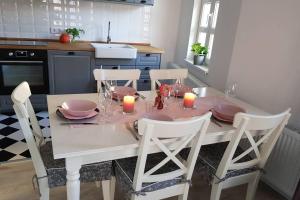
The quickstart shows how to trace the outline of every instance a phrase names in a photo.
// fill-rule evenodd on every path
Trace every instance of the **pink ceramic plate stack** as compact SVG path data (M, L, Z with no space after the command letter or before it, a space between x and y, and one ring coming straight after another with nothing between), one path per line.
M240 112L244 112L246 111L242 108L234 105L228 104L219 104L215 106L214 106L212 110L212 113L215 118L221 121L227 122L229 123L233 123L234 118L235 114L239 113Z
M59 110L60 112L65 118L70 119L85 119L93 117L97 115L98 113L96 109L97 108L97 104L95 102L87 100L77 100L73 99L75 100L69 100L64 102Z

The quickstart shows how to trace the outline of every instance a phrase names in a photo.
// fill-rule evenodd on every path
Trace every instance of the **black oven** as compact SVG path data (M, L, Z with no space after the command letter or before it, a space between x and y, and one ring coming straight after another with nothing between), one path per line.
M26 80L29 84L33 94L49 94L48 66L47 55L47 50L32 50L4 49L0 49L0 95L10 95L15 87L22 82Z

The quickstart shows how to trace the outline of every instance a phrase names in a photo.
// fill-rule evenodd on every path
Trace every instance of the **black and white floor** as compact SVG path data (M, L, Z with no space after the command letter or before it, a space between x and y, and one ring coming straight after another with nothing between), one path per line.
M25 159L30 158L30 154L23 134L20 128L19 122L14 114L6 113L0 113L0 163L3 162L13 161L21 159ZM50 132L49 121L47 112L38 112L36 114L44 136L46 138L51 138Z

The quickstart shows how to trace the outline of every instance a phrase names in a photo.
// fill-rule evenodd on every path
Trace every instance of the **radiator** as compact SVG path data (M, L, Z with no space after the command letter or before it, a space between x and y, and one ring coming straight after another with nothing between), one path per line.
M294 193L300 178L300 135L298 132L285 128L282 134L276 144L271 154L265 167L266 174L262 176L262 180L278 192L288 199L292 199Z

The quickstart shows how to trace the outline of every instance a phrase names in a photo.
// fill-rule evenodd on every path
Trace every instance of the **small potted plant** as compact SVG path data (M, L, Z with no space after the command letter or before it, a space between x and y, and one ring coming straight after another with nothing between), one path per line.
M71 41L72 42L74 42L76 38L80 38L80 34L84 34L86 32L82 29L74 28L69 28L65 30L66 33L72 36Z
M199 43L194 43L192 46L192 50L191 50L194 54L194 65L203 65L205 62L206 56L208 52L208 48L204 46L203 46Z

